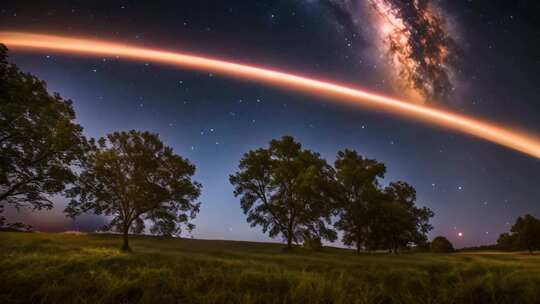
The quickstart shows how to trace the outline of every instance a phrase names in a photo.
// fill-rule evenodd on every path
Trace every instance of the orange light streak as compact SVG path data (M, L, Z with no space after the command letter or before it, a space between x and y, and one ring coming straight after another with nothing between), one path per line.
M499 127L493 124L450 112L442 109L411 103L358 89L320 80L300 76L274 70L214 59L182 53L172 52L102 41L68 37L18 32L0 32L0 42L13 49L30 50L46 50L70 54L110 56L117 56L130 59L152 61L191 69L216 73L246 79L306 93L326 97L332 102L379 110L468 134L521 152L534 157L540 159L540 139L512 130Z

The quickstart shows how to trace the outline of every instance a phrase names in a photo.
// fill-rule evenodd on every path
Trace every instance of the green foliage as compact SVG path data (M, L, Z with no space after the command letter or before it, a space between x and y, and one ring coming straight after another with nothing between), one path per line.
M497 240L497 248L501 250L518 250L519 246L518 241L515 234L507 233L502 233Z
M394 182L385 188L381 189L378 179L383 178L386 170L385 165L375 160L362 158L356 151L345 150L339 152L335 163L336 173L336 188L334 195L339 207L340 213L335 227L343 232L343 244L356 246L358 253L362 248L369 249L387 249L397 252L398 248L405 248L412 244L422 247L427 240L426 234L433 228L428 221L433 215L432 211L427 208L419 208L415 206L416 198L416 192L414 188L405 182Z
M531 253L535 250L540 249L540 220L529 214L522 217L518 217L515 224L511 228L512 238L514 238L517 248L529 250Z
M373 159L365 159L355 151L347 150L339 151L335 164L335 169L330 166L316 153L303 149L292 137L285 136L280 140L271 140L269 148L250 151L246 153L240 163L238 172L230 176L230 181L235 187L234 196L241 196L241 207L248 216L247 221L253 226L259 225L272 237L281 234L290 248L293 241L298 243L306 236L314 236L332 241L336 239L336 232L329 227L331 215L337 216L336 228L343 231L343 244L356 246L358 253L362 248L371 249L389 249L395 252L410 245L423 246L427 241L426 233L433 228L428 222L434 213L427 208L419 208L415 206L416 196L415 188L404 182L395 182L382 189L377 179L383 178L386 170L385 165Z
M71 101L65 100L58 94L49 94L45 83L31 74L21 72L18 67L7 62L7 49L0 44L0 211L4 204L10 204L16 207L29 207L35 209L50 209L53 205L50 196L63 192L68 184L72 183L76 177L72 170L72 166L81 158L83 152L82 147L84 140L82 133L82 127L74 122L75 116Z
M86 156L82 163L82 170L74 188L68 192L73 199L65 210L69 216L74 217L86 211L113 217L107 228L122 232L124 236L124 249L129 249L127 236L129 232L140 233L145 229L145 221L151 221L155 225L150 229L153 233L170 236L179 234L184 223L190 231L194 225L188 222L195 217L199 210L200 203L193 203L199 197L201 185L191 179L195 172L195 166L180 156L173 153L172 149L164 145L155 133L132 131L126 132L115 132L97 141L89 140Z
M410 243L421 246L427 241L427 234L433 227L429 224L429 220L434 214L428 207L419 208L415 206L416 198L416 190L411 186L403 181L389 183L391 184L383 189L383 202L379 209L379 213L376 218L376 223L369 246L379 249L389 249L396 253L399 248L407 247Z
M504 233L500 235L497 241L496 248L502 250L527 250L531 253L535 250L540 249L540 220L529 214L522 217L518 217L515 224L511 228L510 233Z
M281 140L271 140L268 148L248 151L241 160L238 172L230 176L230 182L235 188L234 192L235 196L241 196L240 202L244 213L248 215L247 220L253 227L259 225L272 237L280 235L286 240L289 249L293 242L301 242L303 237L307 233L332 241L337 238L336 232L328 226L333 207L330 203L330 192L334 171L320 155L309 150L302 149L301 144L297 142L290 136L284 136Z
M173 238L167 239L137 236L130 238L135 253L127 254L116 248L121 237L114 235L81 235L38 233L0 233L0 303L16 304L21 303L161 303L331 303L338 304L361 303L400 303L404 304L429 303L449 304L474 303L537 303L540 298L540 256L518 253L477 252L443 255L425 253L415 254L391 255L378 253L356 255L353 251L327 247L322 253L300 248L292 251L283 251L280 244L221 241L210 241Z
M446 238L442 236L437 236L432 240L431 245L431 251L435 253L449 253L454 252L454 248L451 242Z
M369 159L365 159L355 151L347 150L337 152L337 158L335 162L336 176L336 180L335 199L338 203L340 212L339 217L335 225L337 229L343 231L343 243L350 246L355 246L358 252L363 248L367 248L367 243L373 231L378 208L382 197L379 191L379 184L378 179L383 178L386 171L385 165L375 160Z

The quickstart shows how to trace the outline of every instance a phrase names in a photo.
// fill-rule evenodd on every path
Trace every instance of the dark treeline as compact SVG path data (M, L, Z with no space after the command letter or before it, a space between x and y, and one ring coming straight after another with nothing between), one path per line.
M532 253L535 250L540 250L540 220L529 214L521 217L518 217L515 223L511 228L509 233L504 233L499 236L497 243L494 247L503 250L527 250Z
M461 251L487 251L492 250L515 251L529 251L529 253L533 253L535 251L540 250L540 220L529 214L518 217L509 232L500 234L496 244L462 248Z

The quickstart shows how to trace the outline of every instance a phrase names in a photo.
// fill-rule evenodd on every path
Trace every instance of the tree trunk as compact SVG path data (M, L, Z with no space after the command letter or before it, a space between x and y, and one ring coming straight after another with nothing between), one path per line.
M127 252L131 251L131 248L129 247L128 236L129 228L124 228L123 235L123 242L122 251L126 251Z
M289 232L287 238L287 247L288 249L292 249L292 243L293 237L291 232Z
M288 249L292 249L293 234L293 217L291 216L290 220L289 218L288 226L287 243L287 247Z

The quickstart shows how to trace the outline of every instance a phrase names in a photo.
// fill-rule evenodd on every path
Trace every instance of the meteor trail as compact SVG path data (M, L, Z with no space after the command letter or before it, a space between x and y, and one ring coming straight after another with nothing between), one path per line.
M379 110L461 132L519 151L534 157L540 159L540 139L509 129L504 129L493 124L450 112L445 110L411 103L330 82L300 76L275 70L252 66L182 53L173 52L103 41L69 37L16 32L0 32L0 42L13 49L30 50L47 50L71 54L117 56L130 59L152 61L178 66L191 69L217 73L273 85L279 87L325 97L332 102Z

